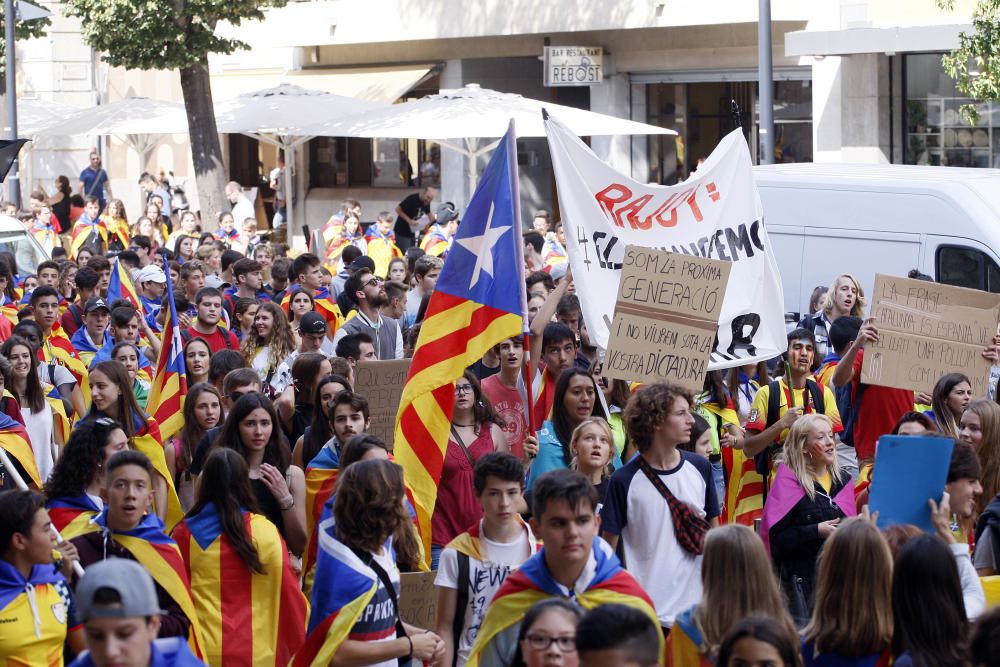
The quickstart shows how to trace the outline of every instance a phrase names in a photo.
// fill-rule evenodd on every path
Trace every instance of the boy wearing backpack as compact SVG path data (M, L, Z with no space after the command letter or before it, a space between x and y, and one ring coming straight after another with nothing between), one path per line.
M466 663L487 609L495 594L509 574L536 552L537 543L529 527L520 517L518 510L522 504L523 464L511 454L491 453L480 458L475 464L473 482L476 498L483 510L482 520L448 544L441 554L435 584L438 589L437 620L437 633L445 642L445 657L440 664L461 667Z
M744 443L745 455L756 459L758 472L765 477L765 486L776 456L780 451L789 430L794 422L803 414L818 412L830 418L833 424L833 434L841 434L843 427L834 392L816 381L811 373L815 352L815 341L811 331L799 327L788 334L788 347L785 357L785 375L760 388L754 399L745 428L747 434Z

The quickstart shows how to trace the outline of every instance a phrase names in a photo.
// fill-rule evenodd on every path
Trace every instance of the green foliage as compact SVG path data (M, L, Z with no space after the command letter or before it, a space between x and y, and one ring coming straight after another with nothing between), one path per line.
M86 43L105 54L103 59L113 65L134 69L178 69L205 62L209 53L227 54L250 47L242 41L220 37L213 32L220 21L237 25L246 20L262 20L264 8L283 6L287 0L178 0L163 2L156 0L64 0L63 6L67 15L82 19L82 33Z
M961 33L959 48L943 56L942 61L945 72L955 80L957 89L965 95L981 102L989 101L1000 102L1000 0L978 0L972 17L973 33ZM961 115L969 124L975 124L980 116L974 105L968 103L960 108ZM955 0L939 0L938 5L943 9L952 9Z
M15 36L17 40L39 38L45 36L47 27L51 25L51 20L47 17L45 18L29 21L18 21L15 26ZM5 40L0 37L0 73L4 73L6 64ZM2 35L5 28L5 20L3 3L0 1L0 35Z

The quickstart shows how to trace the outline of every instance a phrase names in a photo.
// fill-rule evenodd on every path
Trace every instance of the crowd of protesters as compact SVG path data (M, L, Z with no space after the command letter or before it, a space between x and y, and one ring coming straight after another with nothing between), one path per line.
M460 224L461 212L429 186L367 222L359 202L348 199L320 231L311 252L268 241L236 183L226 187L234 211L219 214L205 232L198 214L171 207L170 187L148 173L140 179L149 203L134 221L110 191L98 157L81 176L79 207L66 179L53 198L38 192L22 221L51 257L26 271L11 252L0 252L0 444L7 452L0 483L0 660L23 665L247 665L280 664L485 666L820 665L956 667L1000 664L1000 611L990 610L992 577L1000 570L1000 406L960 374L944 375L930 396L861 382L864 346L879 339L858 280L844 273L818 291L780 359L709 374L701 395L668 384L634 385L606 377L583 320L560 224L537 211L523 237L530 338L504 339L460 377L426 549L392 447L372 434L369 398L354 390L357 362L412 357L428 304ZM945 436L956 440L945 487L927 502L935 532L899 524L880 532L866 505L878 440L887 434ZM153 404L164 390L156 381L172 311L177 317L187 382L181 427L164 439ZM429 569L438 593L433 621L417 628L400 617L400 573ZM126 271L136 299L110 288L115 271ZM981 355L997 363L996 340Z

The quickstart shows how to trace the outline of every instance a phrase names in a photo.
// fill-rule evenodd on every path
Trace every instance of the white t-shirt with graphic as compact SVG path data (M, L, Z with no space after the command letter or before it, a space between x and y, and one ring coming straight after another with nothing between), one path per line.
M461 667L466 663L485 616L486 611L496 592L509 574L527 560L533 553L533 540L526 528L514 542L500 543L481 537L481 548L488 561L480 561L469 558L468 602L465 610L463 633L456 639L457 665ZM435 585L442 588L458 589L458 552L450 547L442 550Z

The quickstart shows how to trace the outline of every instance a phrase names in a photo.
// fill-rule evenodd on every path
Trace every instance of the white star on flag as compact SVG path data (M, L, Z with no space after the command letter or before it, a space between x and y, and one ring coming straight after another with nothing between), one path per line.
M484 234L455 240L459 244L477 257L476 263L473 270L470 283L470 290L477 284L481 271L486 272L492 279L493 275L493 262L492 249L507 230L511 229L510 225L495 228L491 228L495 203L491 202L490 209Z

